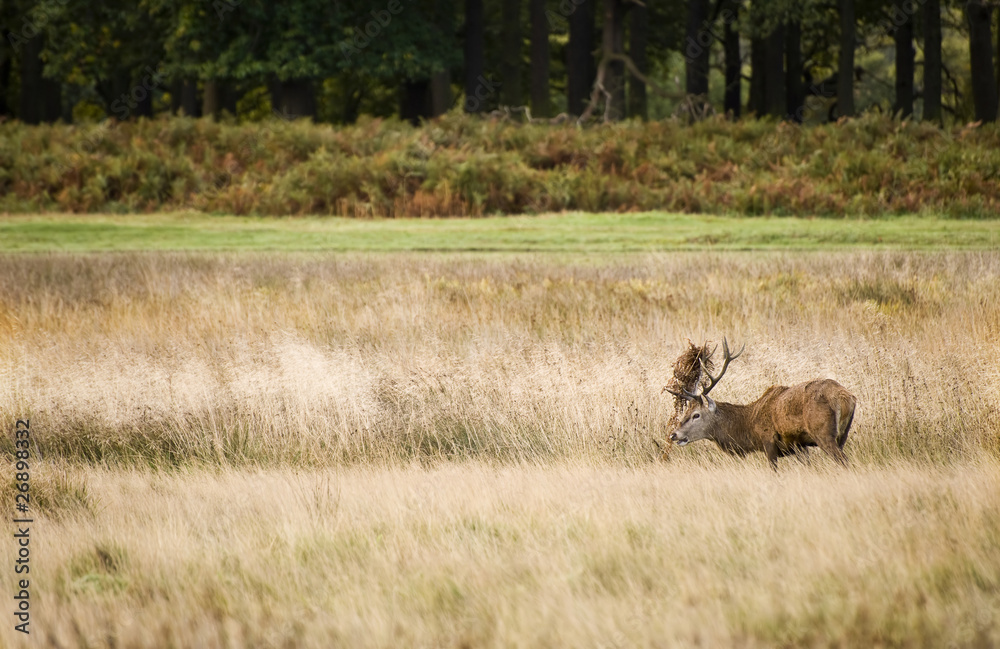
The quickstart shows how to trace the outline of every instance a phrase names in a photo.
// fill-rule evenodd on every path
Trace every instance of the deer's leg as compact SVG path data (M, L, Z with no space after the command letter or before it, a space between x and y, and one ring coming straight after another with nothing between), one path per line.
M818 446L844 467L848 467L848 459L838 443L837 430L837 422L832 418L824 428L811 435L816 442Z
M847 440L849 431L853 421L854 412L852 407L850 412L845 416L841 414L838 418L838 430L837 443L840 448L843 448Z
M779 456L777 441L773 439L765 443L765 451L771 467L776 473L777 470L777 460Z

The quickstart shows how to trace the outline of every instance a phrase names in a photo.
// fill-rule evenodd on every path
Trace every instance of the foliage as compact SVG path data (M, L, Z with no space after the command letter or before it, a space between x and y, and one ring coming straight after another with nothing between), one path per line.
M321 91L312 116L328 121L352 122L359 114L386 115L399 108L397 93L408 82L426 82L434 73L448 72L452 85L446 94L454 106L460 93L465 18L462 4L427 0L384 0L376 4L305 0L271 3L260 0L110 0L96 4L80 0L9 0L0 5L0 24L10 31L0 43L0 76L0 113L32 121L17 95L32 85L22 86L27 41L45 42L40 60L45 76L61 85L63 107L43 119L72 116L78 103L99 104L106 115L124 116L113 108L114 101L144 85L151 69L164 76L155 86L157 110L178 110L176 93L182 85L197 95L211 79L233 100L244 93L270 90L280 105L281 82L295 81ZM817 1L777 0L743 4L735 23L726 3L715 3L706 31L716 54L726 20L739 30L746 50L751 39L765 37L775 26L791 21L801 25L801 50L807 87L828 78L834 72L839 41L835 5ZM891 0L858 0L858 61L865 72L856 85L860 109L891 111L893 103L893 20L921 5ZM684 57L699 46L686 41L687 0L661 0L649 4L648 76L667 90L683 88ZM967 19L958 4L946 3L943 9L946 119L960 122L972 116ZM568 19L582 4L580 0L547 0L545 7L549 36L552 104L564 109ZM496 65L505 44L500 26L503 2L485 2L485 75L491 88L504 81ZM525 80L536 63L530 60L527 3L521 3L521 55L518 75ZM650 98L653 117L673 114L678 100L654 92ZM710 99L717 108L722 102L723 79L720 65L713 66ZM604 25L599 1L591 0L595 35ZM486 110L497 107L502 93L492 92L478 105ZM811 109L817 121L828 118L830 101ZM917 19L914 45L923 49L923 20ZM918 64L915 80L919 88L924 73ZM744 77L752 73L749 65L744 65Z
M440 7L421 0L391 2L399 11L315 0L275 3L258 0L219 0L215 2L151 0L123 5L101 3L96 12L83 0L46 0L44 9L47 17L49 75L76 84L105 80L124 65L135 75L146 65L160 66L170 78L253 80L323 79L347 72L383 82L426 77L432 73L459 63L454 35L442 33L441 24L448 21ZM376 38L366 37L363 30L373 21Z
M165 55L160 39L146 37L151 33L166 32L168 25L163 14L151 10L150 3L116 0L93 3L82 0L46 0L35 6L31 19L44 26L47 38L45 56L47 76L78 86L92 84L103 99L108 114L117 114L114 101L127 97L133 86L159 67Z
M276 120L247 126L178 117L81 126L51 125L30 128L17 123L0 124L0 208L6 211L133 212L189 208L213 212L267 215L309 214L360 217L445 216L537 213L570 210L599 211L664 210L682 212L757 215L874 216L923 212L954 217L989 217L1000 211L1000 130L994 126L941 130L929 125L871 116L841 124L807 128L767 121L728 122L719 118L688 127L675 121L644 124L633 122L590 128L511 123L450 114L417 128L392 120L365 119L346 128Z

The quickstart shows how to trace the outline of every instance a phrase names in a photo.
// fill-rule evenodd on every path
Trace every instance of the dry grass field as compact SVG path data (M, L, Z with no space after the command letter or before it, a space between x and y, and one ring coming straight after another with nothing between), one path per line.
M0 424L12 433L15 419L30 417L38 456L33 460L32 637L24 646L81 647L578 646L881 646L992 647L1000 642L1000 253L988 252L695 253L614 255L316 254L41 254L0 256ZM706 442L672 450L663 461L652 439L664 440L673 402L660 392L686 339L720 341L723 335L747 347L712 396L738 403L756 398L769 384L833 377L857 395L860 404L846 449L853 466L845 471L818 452L807 465L783 458L775 475L761 454L734 461ZM3 502L13 502L12 434L0 446L7 460ZM0 646L20 646L12 616L0 628ZM0 570L0 595L16 593L13 568Z

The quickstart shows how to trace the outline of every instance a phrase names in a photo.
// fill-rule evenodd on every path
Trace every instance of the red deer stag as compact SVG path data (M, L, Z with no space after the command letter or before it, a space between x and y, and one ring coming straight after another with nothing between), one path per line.
M680 447L701 439L711 439L727 452L741 456L758 451L765 452L771 467L776 470L778 458L801 451L807 456L809 446L818 446L842 465L847 466L847 458L842 449L847 440L857 399L840 384L830 379L808 381L791 387L772 386L755 402L745 405L713 401L708 395L724 375L731 361L738 357L744 350L731 354L725 337L723 342L724 360L719 376L714 377L701 365L710 382L700 393L668 391L690 404L677 429L668 437Z

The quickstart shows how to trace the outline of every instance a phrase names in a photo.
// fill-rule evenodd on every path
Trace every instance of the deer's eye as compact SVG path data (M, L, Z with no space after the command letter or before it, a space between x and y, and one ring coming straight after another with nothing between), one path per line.
M700 413L696 413L692 415L692 419L697 419L701 417Z

